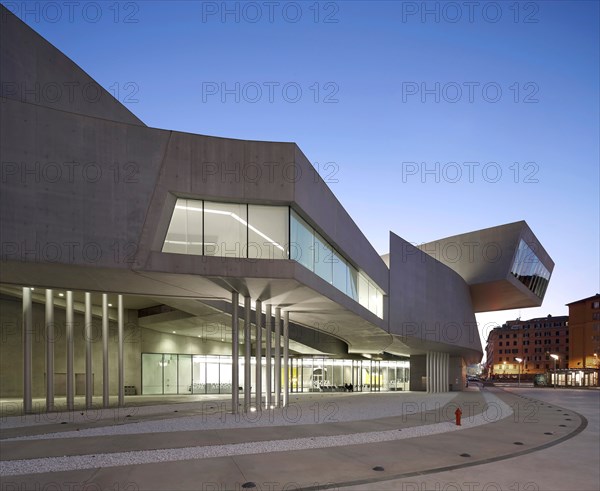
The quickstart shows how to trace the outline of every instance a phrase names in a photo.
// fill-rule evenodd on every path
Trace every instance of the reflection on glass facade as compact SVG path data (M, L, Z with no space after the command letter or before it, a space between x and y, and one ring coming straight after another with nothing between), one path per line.
M550 278L550 273L535 254L531 248L521 239L511 270L512 274L540 298L544 297Z
M290 259L297 261L350 297L379 317L383 319L383 293L370 278L363 273L358 271L352 266L319 234L291 209L290 212Z
M178 199L171 220L163 246L162 252L198 255L260 259L291 259L298 262L381 318L383 318L383 293L372 280L349 264L343 256L332 247L330 243L287 206L275 206L212 202L204 200Z
M177 199L162 251L172 253L226 257L237 257L261 259L288 259L287 245L289 238L288 226L289 208L285 206L272 206L214 202L203 200Z
M358 360L315 358L290 358L289 371L290 392L333 392L346 391L351 384L353 391L392 391L409 390L409 362L405 360ZM231 356L206 355L171 354L142 353L142 394L230 394L232 389L231 378ZM253 356L251 360L251 387L255 387L255 372L256 360ZM263 367L262 376L263 387L265 387L266 361L264 357L261 361ZM244 373L244 359L240 358L239 367L240 373ZM240 376L240 390L244 385L244 379Z

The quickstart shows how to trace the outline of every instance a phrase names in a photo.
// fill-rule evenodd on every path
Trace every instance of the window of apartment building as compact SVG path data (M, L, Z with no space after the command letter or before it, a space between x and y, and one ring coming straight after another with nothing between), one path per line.
M593 312L592 319L595 320L600 320L600 312L595 312L594 314Z
M498 353L501 354L502 354L503 350L499 350Z
M513 338L517 338L517 334L515 334L517 333L513 334Z
M599 309L600 307L600 301L596 301L592 302L592 306L591 304L592 309Z
M513 341L513 346L516 346L517 344L517 342L515 341Z
M504 344L501 342L499 342L499 346L502 346Z
M526 347L524 350L524 353L528 353L528 349Z
M535 365L536 369L539 369L541 367L539 366L541 365L537 364Z
M501 334L499 334L498 338L501 339L503 338L503 335Z

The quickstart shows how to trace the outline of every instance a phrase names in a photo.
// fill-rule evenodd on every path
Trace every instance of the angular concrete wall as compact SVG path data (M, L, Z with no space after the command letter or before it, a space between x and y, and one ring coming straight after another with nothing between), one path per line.
M115 121L143 125L141 121L70 59L0 4L0 84L1 90L0 97L29 103L69 112Z
M402 342L415 350L432 350L451 353L461 351L472 362L479 362L482 355L481 343L474 314L468 285L457 273L396 235L390 233L390 295L394 300L390 305L390 333L400 337Z

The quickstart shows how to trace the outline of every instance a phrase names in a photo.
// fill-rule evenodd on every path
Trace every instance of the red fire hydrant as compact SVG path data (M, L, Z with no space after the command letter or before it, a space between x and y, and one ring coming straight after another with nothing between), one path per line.
M456 425L459 426L461 426L461 418L462 412L460 408L457 408L455 412L456 421Z

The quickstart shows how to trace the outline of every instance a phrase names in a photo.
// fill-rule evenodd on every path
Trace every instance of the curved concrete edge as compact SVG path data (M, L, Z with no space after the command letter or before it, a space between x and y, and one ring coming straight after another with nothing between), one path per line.
M569 411L579 417L581 421L580 425L574 430L566 435L550 442L530 448L505 455L458 464L433 468L422 471L409 472L392 475L387 475L383 478L373 478L334 483L300 488L303 491L317 491L327 489L335 489L396 480L454 470L496 462L513 458L543 450L555 446L576 436L585 430L588 425L588 420L581 414L573 410L555 406L567 411ZM545 404L545 402L538 399L534 399L540 403ZM517 397L523 397L516 394L510 394Z

